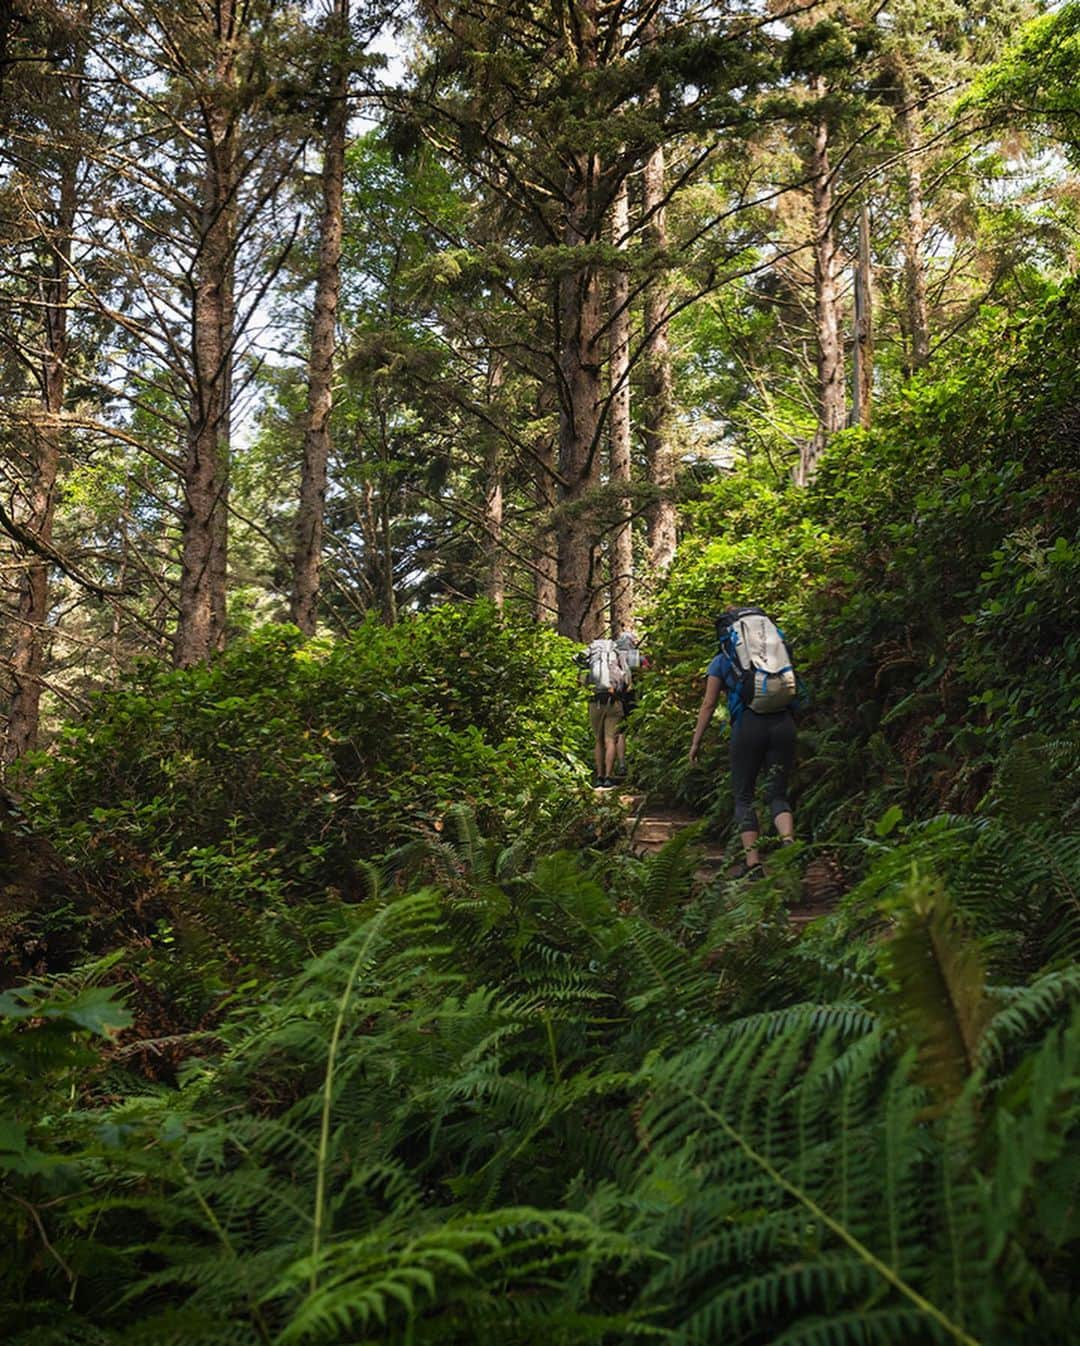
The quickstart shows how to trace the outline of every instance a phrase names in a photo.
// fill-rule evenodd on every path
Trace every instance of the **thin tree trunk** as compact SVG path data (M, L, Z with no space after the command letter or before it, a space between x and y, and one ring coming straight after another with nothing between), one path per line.
M67 380L69 272L76 206L79 156L73 150L63 155L55 233L51 243L53 259L43 286L43 349L40 376L41 402L30 428L35 464L25 500L22 522L44 544L52 543L57 483L62 452L62 426ZM10 665L12 691L2 759L10 763L35 745L39 729L46 622L49 606L48 563L38 556L28 555L20 579L15 611L14 645ZM74 100L80 99L79 80L75 80Z
M798 477L805 485L813 475L820 454L831 435L844 426L846 418L843 349L840 325L837 271L838 253L833 216L833 190L829 157L829 132L827 123L823 117L816 123L811 160L813 215L813 253L814 257L816 360L818 384L818 425L813 439L804 447ZM817 80L816 97L824 96L823 82Z
M502 458L498 436L493 427L486 431L484 450L484 549L485 593L498 610L502 611L505 599L505 554L503 546L503 518L504 502ZM503 382L505 369L502 359L493 352L489 360L486 394L489 410L494 411L494 405Z
M348 116L348 66L344 50L349 28L349 0L335 0L330 36L341 48L327 114L322 175L322 207L319 256L312 321L307 404L290 614L294 623L308 636L316 631L328 467L331 445L329 424L333 403L332 387L342 244L345 153Z
M503 487L497 446L491 445L486 454L485 520L486 584L487 596L499 611L503 610L505 599L504 554L502 548L503 503Z
M392 626L396 623L398 614L397 599L394 580L393 529L388 495L384 489L380 502L380 522L382 546L382 575L381 598L383 620L387 626Z
M853 423L867 428L872 424L873 369L872 270L871 266L869 209L865 200L860 209L859 252L855 272L854 394Z
M612 281L610 343L609 476L613 485L631 482L631 394L629 376L629 353L630 347L629 274L625 269L615 268ZM632 627L634 603L633 544L631 521L632 500L625 495L619 502L620 518L613 532L610 549L611 626L616 633ZM625 249L629 230L629 209L627 184L624 179L613 203L611 218L612 241L616 249Z
M236 182L236 120L229 101L233 93L233 0L222 0L216 9L220 22L214 101L207 108L207 134L203 149L206 194L193 294L193 390L184 468L184 518L179 599L180 610L174 646L174 662L182 668L205 660L224 646L228 528L228 486L232 363L233 355Z
M545 625L555 625L558 613L558 596L557 541L552 521L557 501L556 474L556 435L546 428L540 434L534 447L534 497L539 523L535 537L534 606L535 621ZM543 423L553 413L553 401L550 383L541 384L537 400L537 419Z
M648 465L649 480L657 495L648 512L648 541L651 575L654 580L666 574L674 557L676 545L675 460L672 439L673 386L668 327L669 294L666 276L659 268L646 290L644 309L646 340L644 355L644 440ZM643 179L643 209L648 220L647 235L648 245L658 259L663 259L668 244L665 199L665 158L663 148L658 146L650 155L645 165Z
M901 87L901 106L898 114L902 141L905 151L907 198L903 233L905 309L910 346L906 372L908 376L929 362L930 342L925 269L922 254L925 230L922 176L918 153L922 117L906 80Z

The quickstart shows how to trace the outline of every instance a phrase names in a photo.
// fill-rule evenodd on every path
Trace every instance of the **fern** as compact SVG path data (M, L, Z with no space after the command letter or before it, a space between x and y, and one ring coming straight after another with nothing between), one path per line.
M985 987L985 971L976 945L963 938L951 905L939 884L914 873L895 907L898 917L897 926L883 950L882 963L891 983L893 1011L918 1050L918 1076L942 1102L958 1097L976 1064L981 1035L991 1013Z
M695 848L704 824L700 823L679 829L646 864L640 902L642 911L654 919L664 919L675 905L686 901L690 895L697 858Z
M651 1072L648 1085L656 1097L644 1117L653 1165L698 1176L692 1189L683 1184L681 1224L697 1223L699 1210L726 1212L731 1237L712 1246L713 1261L695 1277L701 1302L674 1323L678 1341L748 1340L768 1323L774 1333L794 1316L852 1313L870 1297L889 1301L880 1336L868 1335L866 1341L886 1341L896 1311L917 1315L926 1338L972 1343L971 1333L925 1295L917 1279L929 1256L913 1213L923 1193L924 1147L916 1127L879 1125L881 1097L902 1121L909 1121L920 1101L900 1072L883 1095L878 1082L882 1065L879 1045L863 1053L861 1039L841 1048L827 1032L819 1036L810 1014L792 1014L789 1031L769 1041L763 1021L731 1037L730 1043L683 1055ZM858 1062L839 1094L833 1083L840 1058L855 1049ZM778 1228L799 1231L791 1241L759 1236L762 1221L772 1222L784 1215ZM661 1272L652 1291L662 1299L667 1281ZM885 1164L891 1176L883 1191L881 1177Z

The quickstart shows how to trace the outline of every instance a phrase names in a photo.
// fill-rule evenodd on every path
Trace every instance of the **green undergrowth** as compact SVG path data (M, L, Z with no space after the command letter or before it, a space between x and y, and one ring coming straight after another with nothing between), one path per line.
M1073 465L1077 292L1023 323L991 316L947 375L916 382L870 431L839 436L805 494L753 472L718 479L690 510L681 556L655 609L630 756L638 785L698 805L704 818L647 861L626 853L619 806L589 789L584 706L568 642L477 605L446 606L390 629L368 622L347 641L306 641L287 627L259 632L204 669L145 668L26 769L19 826L51 847L20 908L4 905L5 990L0 996L0 1320L5 1346L617 1346L645 1340L688 1346L1080 1346L1074 1267L1080 1257L1080 741L1077 737L1076 515L1059 504L1080 489ZM716 611L736 599L759 599L784 621L809 688L796 795L800 845L768 855L766 880L694 882L700 840L727 815L722 736L698 770L684 762ZM825 851L842 878L833 911L799 931L786 914Z
M483 604L444 606L391 627L368 620L346 640L304 640L294 628L274 626L235 644L210 665L181 671L148 663L122 689L100 695L89 718L66 729L50 750L23 769L25 825L47 838L64 873L35 903L5 896L0 935L8 983L35 949L46 968L125 947L131 956L124 965L139 988L139 1014L148 1036L167 1036L179 1026L210 1021L238 984L260 985L321 946L317 919L337 905L361 902L369 892L374 864L412 841L437 838L449 807L466 804L489 837L550 846L588 844L604 824L596 809L582 750L587 724L569 643L543 629L513 627Z
M846 841L895 808L908 820L976 807L1000 758L1016 741L1033 732L1053 736L1073 723L1080 708L1080 468L1076 346L1080 336L1080 286L1072 284L1033 315L990 313L943 370L936 367L911 383L895 405L880 409L873 430L844 432L830 444L811 489L802 491L756 465L707 486L684 517L686 535L670 580L656 604L649 633L654 669L644 687L634 758L641 784L726 818L730 811L721 733L697 769L685 761L692 712L700 698L704 668L715 649L713 621L719 611L735 602L760 602L776 615L791 638L807 690L796 795L801 829L820 843Z
M689 897L694 845L686 833L650 861L611 862L579 851L532 855L482 834L468 809L451 809L443 833L397 858L409 881L327 909L309 938L323 946L257 995L238 994L211 1031L190 1031L175 1079L154 1082L139 1065L152 1051L114 985L115 965L98 963L0 996L0 1223L5 1346L258 1343L397 1344L774 1343L843 1346L1080 1342L1073 1270L1080 1247L1080 990L1075 961L1080 930L1054 931L1069 901L1006 921L1031 899L1018 849L1041 834L1074 895L1080 880L1080 848L1049 840L1047 815L952 820L878 841L859 897L799 937L782 916L778 884L716 884Z

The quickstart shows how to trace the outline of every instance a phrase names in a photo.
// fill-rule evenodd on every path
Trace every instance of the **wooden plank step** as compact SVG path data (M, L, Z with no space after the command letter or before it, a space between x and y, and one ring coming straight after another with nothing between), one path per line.
M640 843L651 842L665 842L671 839L677 830L669 820L645 817L637 821L631 832L633 840Z
M791 925L803 926L816 919L829 913L831 907L822 905L812 906L794 906L788 908L788 918Z

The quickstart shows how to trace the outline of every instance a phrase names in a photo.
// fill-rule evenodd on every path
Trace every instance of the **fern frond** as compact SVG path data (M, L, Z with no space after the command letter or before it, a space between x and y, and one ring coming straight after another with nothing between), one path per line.
M859 1037L838 1050L827 1033L818 1036L809 1017L791 1013L788 1033L769 1040L769 1023L760 1018L723 1044L710 1042L657 1067L647 1076L652 1099L641 1121L653 1165L679 1163L683 1225L693 1231L694 1212L710 1201L701 1188L739 1194L731 1218L732 1237L712 1245L719 1258L704 1281L691 1321L679 1327L686 1341L734 1339L761 1331L766 1320L774 1334L792 1317L852 1310L869 1295L935 1325L924 1334L971 1346L975 1341L964 1323L926 1295L922 1283L931 1260L921 1227L927 1140L910 1122L922 1100L900 1066L883 1092L879 1081L884 1064L879 1031L871 1049ZM748 1234L764 1220L775 1221L777 1211L788 1213L798 1234L796 1255L777 1244L768 1269L756 1268L769 1239ZM892 1124L883 1129L880 1120L883 1097L893 1113ZM668 1281L662 1272L651 1289L660 1298ZM836 1061L848 1051L854 1058L842 1071ZM883 1184L881 1169L887 1162L891 1179Z
M460 1316L467 1306L472 1315L495 1300L562 1283L568 1290L583 1261L635 1260L641 1255L630 1240L599 1229L582 1215L517 1208L451 1219L421 1232L385 1229L364 1238L347 1240L323 1251L318 1269L310 1267L308 1259L294 1265L270 1291L267 1300L290 1300L304 1284L318 1285L292 1309L277 1341L333 1345L344 1339L367 1339L375 1328L380 1340L405 1340L422 1318L431 1318L438 1304Z
M712 1295L680 1324L679 1338L690 1346L707 1346L765 1329L788 1316L824 1308L837 1293L859 1299L867 1297L873 1287L873 1274L868 1266L854 1255L837 1253L803 1261L797 1261L764 1274L742 1276L731 1286Z
M977 1064L984 1072L1001 1064L1011 1050L1029 1043L1046 1026L1060 1017L1063 1011L1080 999L1080 967L1071 967L1061 971L1048 973L1025 988L994 988L994 1000L1005 1002L1004 1007L996 1011L985 1027L978 1046Z
M770 1340L770 1346L907 1346L916 1342L923 1346L949 1341L948 1335L938 1324L915 1310L898 1307L880 1308L867 1307L856 1310L803 1319Z
M678 830L646 864L641 900L641 910L654 919L663 919L675 905L686 901L690 896L696 862L695 848L704 824L698 823Z
M1034 1196L1044 1218L1038 1222L1039 1233L1051 1244L1060 1244L1076 1227L1059 1198L1063 1190L1077 1197L1080 1168L1073 1147L1080 1118L1080 1009L1076 1009L1069 1024L1049 1034L1035 1052L1025 1058L998 1095L996 1111L996 1159L992 1179L986 1190L986 1205L989 1260L996 1261L1020 1230L1023 1208ZM1045 1218L1053 1210L1056 1216L1052 1221Z
M1010 826L1021 829L1042 823L1060 826L1063 802L1076 799L1075 785L1080 776L1080 735L1056 737L1033 734L1016 739L1007 749L997 766L989 790L980 804L980 809L998 816Z
M977 1065L979 1040L991 1013L982 958L976 946L962 935L951 905L939 882L914 873L896 905L898 924L882 953L882 965L890 981L892 1010L918 1050L918 1076L942 1103L957 1098Z

